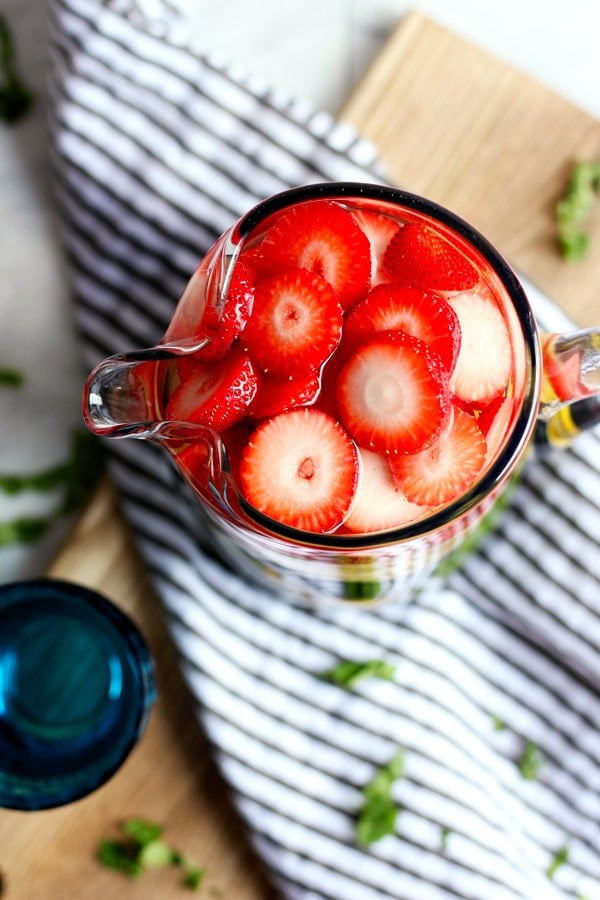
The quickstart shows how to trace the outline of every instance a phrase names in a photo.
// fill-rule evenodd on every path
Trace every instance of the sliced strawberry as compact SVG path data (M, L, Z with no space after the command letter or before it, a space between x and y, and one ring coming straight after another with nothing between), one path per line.
M451 390L461 402L479 405L487 403L495 396L505 392L511 373L511 345L505 321L496 303L490 298L478 293L464 293L449 299L450 304L458 317L461 333L461 347L450 382Z
M430 227L419 223L406 223L398 232L389 245L384 258L384 268L390 279L395 284L426 288L431 290L460 291L470 289L476 285L479 277L476 269L468 259L442 235Z
M251 313L254 295L254 272L247 260L241 256L235 263L222 308L207 302L201 320L197 328L198 334L209 337L209 343L200 351L204 359L218 359L224 357L233 342L243 330Z
M481 411L476 420L477 424L485 437L488 451L488 459L492 458L498 451L505 436L509 433L511 424L516 408L516 402L514 397L499 396L495 398L485 407Z
M259 378L257 393L254 399L248 408L247 414L256 419L267 418L295 407L310 404L318 397L320 389L320 379L318 371L309 370L308 372L293 379L279 379L264 375Z
M317 370L331 354L339 342L342 326L342 312L333 290L325 280L318 275L303 269L291 268L257 281L253 310L242 337L243 346L262 369L273 376L285 378L305 374L309 370Z
M348 513L357 487L359 471L358 453L353 442L333 418L316 409L304 408L283 413L262 423L253 434L244 452L240 468L240 479L242 492L248 503L265 515L286 525L306 531L320 533L330 532L340 525Z
M364 533L396 528L421 518L427 511L427 507L419 506L408 501L393 478L386 457L359 447L361 462L361 477L352 510L343 527L353 533Z
M399 228L398 222L386 215L370 209L353 210L353 215L360 227L368 238L371 252L371 286L374 286L388 279L383 272L382 263L386 249Z
M440 296L418 288L398 287L388 284L381 284L376 287L348 313L344 329L344 342L360 343L372 336L374 332L389 331L403 331L423 341L436 351L449 374L453 370L460 347L460 328L457 315L449 304Z
M390 459L390 467L396 482L407 498L414 503L435 506L450 502L471 486L481 471L486 460L486 443L481 431L473 417L459 408L454 406L452 422L436 441L424 450L414 454Z
M227 428L243 417L257 390L257 377L251 361L247 355L236 348L225 359L214 363L199 362L192 368L189 360L187 376L174 391L167 404L165 419L173 421L187 421L205 425L217 431Z
M312 200L290 208L281 214L280 218L272 225L261 245L261 273L272 273L290 267L304 268L319 275L329 283L343 308L347 309L368 291L371 265L369 241L350 212L337 203L329 200Z
M337 384L336 396L342 423L360 446L384 453L414 453L433 442L446 423L450 410L449 387L438 359L421 340L400 332L387 332L360 346L342 369Z

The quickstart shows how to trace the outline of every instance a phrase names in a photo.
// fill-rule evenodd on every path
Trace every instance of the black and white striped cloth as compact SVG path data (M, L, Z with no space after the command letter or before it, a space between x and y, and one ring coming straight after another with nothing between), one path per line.
M166 457L149 444L129 440L112 445L112 469L124 509L163 603L200 718L252 839L282 897L348 900L418 900L600 897L600 447L597 434L587 434L571 450L531 462L498 531L444 583L433 583L413 603L372 609L334 608L316 611L278 600L243 582L203 549L201 530L191 496ZM376 180L376 152L348 127L187 46L175 19L175 5L161 0L54 0L51 14L53 131L56 182L76 301L76 314L88 366L115 352L153 344L162 333L185 281L213 239L258 200L291 185L328 180ZM365 850L356 845L354 828L364 785L401 748L406 770L392 790L400 810L396 832ZM396 665L394 681L364 681L351 692L319 680L315 674L344 658L382 658ZM527 746L537 748L542 759L537 779L523 779L518 762ZM539 312L548 327L564 325L559 313L540 297Z

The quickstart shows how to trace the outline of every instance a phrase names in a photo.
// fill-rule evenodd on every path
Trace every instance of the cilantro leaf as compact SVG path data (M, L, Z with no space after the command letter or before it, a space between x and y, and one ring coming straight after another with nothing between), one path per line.
M557 203L555 209L555 218L558 230L558 241L560 250L564 258L570 261L579 261L588 250L590 239L585 230L585 223L591 212L596 194L600 193L600 160L587 162L578 161L573 164L565 193Z
M33 95L23 83L16 71L14 59L14 51L12 37L5 17L0 14L0 118L10 124L14 123L24 116L33 104Z
M135 842L142 847L158 839L162 832L161 826L140 817L134 817L124 821L122 824L122 831Z
M387 662L377 659L369 660L362 662L348 659L342 661L331 668L321 673L320 677L341 686L350 687L360 680L371 677L380 678L386 680L392 680L395 673L395 667Z
M359 845L366 846L379 840L384 836L394 834L399 810L392 797L392 788L395 781L402 776L404 769L404 756L403 752L398 752L390 761L379 769L372 780L363 790L364 802L359 812L356 827L356 837Z

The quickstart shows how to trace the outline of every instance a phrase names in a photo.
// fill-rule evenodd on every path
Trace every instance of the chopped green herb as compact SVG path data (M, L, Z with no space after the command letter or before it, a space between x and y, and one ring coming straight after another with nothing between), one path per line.
M0 547L4 547L16 544L28 544L33 543L38 540L46 533L53 523L55 517L46 517L22 516L10 521L0 523Z
M558 229L558 240L561 253L568 261L579 261L585 254L589 246L589 236L585 230L586 221L590 215L596 194L600 193L600 160L587 162L575 162L572 167L566 192L556 205L555 216Z
M506 726L504 722L500 716L495 714L492 716L492 720L494 731L498 732L504 730Z
M400 751L386 764L380 768L373 779L363 790L365 800L359 812L356 828L356 837L359 845L366 846L379 840L386 835L394 834L399 810L392 797L392 788L395 781L402 776L404 769L404 754Z
M524 746L521 756L517 762L517 765L522 777L527 780L534 780L538 777L540 768L542 764L543 760L541 753L538 747L534 742L527 740Z
M162 833L161 826L142 818L134 817L123 822L122 827L123 832L135 842L141 846L144 846L158 839Z
M121 827L126 839L121 841L103 840L98 848L97 858L106 867L117 870L130 877L139 877L145 870L173 865L183 870L183 885L193 890L198 889L205 871L189 863L183 856L160 837L162 829L159 825L139 817L133 817L123 822Z
M446 852L448 845L448 841L451 831L448 827L442 827L440 837L440 845L443 852Z
M48 491L64 485L65 491L62 503L57 511L45 517L23 516L7 522L0 522L0 547L16 544L28 544L39 540L56 522L62 516L73 512L84 504L104 470L101 442L88 432L77 431L73 434L71 457L68 463L55 466L41 473L18 475L0 475L0 491L10 494L15 494L25 490Z
M0 14L0 118L11 125L27 113L33 102L33 95L25 86L17 73L14 60L14 51L12 37L5 17Z
M393 680L396 667L382 660L375 659L362 662L351 660L344 660L333 667L321 673L321 678L346 687L351 687L359 680L372 677L388 680Z
M24 382L24 376L18 371L14 369L0 368L0 386L4 387L15 388L21 387Z
M39 473L18 475L0 475L0 490L7 494L16 494L26 490L30 490L44 492L53 490L58 487L62 486L70 473L70 466L67 464L61 464Z
M546 870L546 874L549 879L553 879L558 869L568 861L569 855L569 848L566 846L562 846L555 854L550 864Z

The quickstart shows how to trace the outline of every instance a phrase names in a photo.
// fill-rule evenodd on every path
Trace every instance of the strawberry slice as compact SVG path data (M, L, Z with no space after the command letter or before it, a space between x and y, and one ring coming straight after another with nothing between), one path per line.
M275 272L281 269L292 267L304 268L319 275L329 283L343 308L347 309L368 291L371 267L371 261L369 241L350 212L342 206L329 200L313 200L290 208L284 212L270 228L262 243L260 268L262 274Z
M470 261L442 235L428 226L418 223L406 223L398 232L389 245L384 258L384 269L393 283L407 286L427 288L431 290L458 291L468 290L476 285L479 279L477 271Z
M516 402L514 397L497 396L487 406L482 409L476 420L477 424L486 440L489 461L498 451L504 438L510 432L510 425L513 420L516 410Z
M360 446L384 453L414 453L432 443L447 422L451 406L448 383L437 357L421 340L400 332L386 332L360 346L342 369L337 382L336 397L342 423Z
M364 533L385 530L399 527L422 517L428 508L409 502L393 478L386 457L359 447L361 462L361 477L352 510L344 525L346 530L356 533Z
M492 299L478 293L464 293L451 298L449 302L458 317L461 333L461 347L450 381L451 390L460 401L481 406L488 402L496 395L505 393L510 378L512 361L511 344L506 325L498 306Z
M247 355L236 348L225 359L212 363L200 361L193 365L191 360L187 360L186 377L173 392L167 404L165 418L172 421L195 422L218 431L227 428L243 417L256 392L258 380L251 361Z
M436 351L449 374L453 370L460 347L460 328L457 315L449 304L442 297L421 289L380 284L376 287L348 313L344 330L344 342L362 343L375 332L388 331L403 331L423 341Z
M242 492L248 503L265 515L286 525L306 531L318 533L330 532L342 523L351 506L358 482L359 468L358 454L353 442L333 418L316 409L304 408L283 413L262 423L253 434L243 454L240 470L240 480Z
M435 506L450 502L471 486L481 471L486 460L486 442L474 418L459 408L454 406L452 422L436 441L425 449L415 454L390 459L390 468L399 488L412 503Z
M200 352L204 359L219 359L225 356L232 343L241 333L247 322L252 309L254 294L254 272L248 261L243 257L239 257L235 264L222 308L208 302L204 308L202 318L197 328L197 335L209 337L209 343Z
M283 378L306 374L307 370L317 370L331 354L339 342L342 328L342 311L333 291L327 282L318 275L303 269L291 268L260 280L256 285L253 310L242 336L242 345L264 371L274 376Z
M296 378L284 380L264 375L259 378L257 393L254 399L248 408L247 414L255 419L268 418L292 408L312 403L318 396L320 389L320 378L318 372L311 371Z
M386 215L370 209L353 210L354 217L369 241L371 253L371 287L388 280L383 271L382 264L385 252L389 244L399 229L398 222Z

